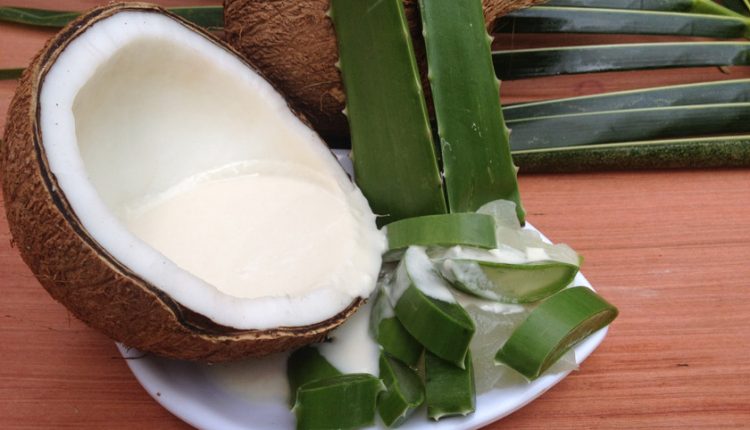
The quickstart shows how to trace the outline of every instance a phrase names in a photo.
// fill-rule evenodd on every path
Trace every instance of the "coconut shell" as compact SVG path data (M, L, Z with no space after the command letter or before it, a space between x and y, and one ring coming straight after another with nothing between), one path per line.
M64 28L47 43L23 75L9 109L3 145L0 149L0 164L6 213L12 236L23 259L50 295L68 308L76 317L115 340L129 346L171 358L217 362L262 355L291 349L323 340L328 332L341 324L358 309L363 300L357 299L346 309L331 319L312 325L300 327L284 327L267 330L240 330L218 325L178 303L116 260L89 235L76 216L48 166L38 122L40 116L39 91L49 69L69 43L93 24L121 11L130 10L169 14L161 8L146 4L130 3L108 5L88 12ZM239 55L216 38L184 20L179 20L187 27L198 32L219 46Z
M315 129L324 136L336 138L348 135L348 123L342 112L345 106L345 95L339 72L335 65L338 59L337 46L332 22L326 15L329 8L329 0L224 0L225 37L230 44L252 61L289 99L294 105L310 119ZM405 12L414 42L415 54L422 70L424 91L429 99L429 86L425 84L424 49L421 31L417 0L404 0ZM498 18L514 10L530 6L542 0L483 0L486 23L489 29Z

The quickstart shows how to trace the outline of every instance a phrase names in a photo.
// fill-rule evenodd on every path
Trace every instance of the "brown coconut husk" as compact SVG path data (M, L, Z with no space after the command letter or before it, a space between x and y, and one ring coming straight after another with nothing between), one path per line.
M229 43L254 63L289 99L295 106L309 118L316 130L324 136L336 138L348 135L348 123L342 112L345 106L345 95L339 72L335 65L338 59L338 52L332 21L325 15L329 8L329 0L224 0L225 37ZM530 6L544 0L483 0L486 25L489 30L498 18L512 11ZM424 54L417 0L404 0L405 12L410 27L417 59L424 73ZM422 82L425 92L429 99L429 86Z
M160 8L149 4L128 3L109 5L92 10L68 25L48 42L25 72L9 109L3 145L0 149L0 164L6 213L13 238L24 260L47 291L82 321L125 345L171 358L217 362L268 354L291 349L323 340L328 332L341 324L358 309L363 300L357 299L346 309L331 319L312 325L300 327L283 327L267 330L240 330L218 325L178 303L116 260L89 235L76 216L48 166L39 125L39 91L49 69L69 43L93 24L121 11L131 10L172 15ZM216 38L186 21L177 18L187 27L199 33L219 46L239 55Z

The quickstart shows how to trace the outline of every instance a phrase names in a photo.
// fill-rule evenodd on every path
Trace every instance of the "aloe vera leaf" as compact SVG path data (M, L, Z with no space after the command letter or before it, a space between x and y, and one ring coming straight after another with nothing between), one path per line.
M681 168L746 167L750 166L750 135L713 137L629 142L573 147L515 152L514 155L524 172L575 172L597 170L623 170L669 168Z
M491 249L497 246L494 233L495 227L495 220L489 215L474 213L451 213L453 214L432 215L410 218L397 221L386 226L389 251L402 250L412 245L423 246L449 246L460 245Z
M381 353L379 360L380 377L385 384L387 391L382 394L378 401L378 411L381 418L387 427L397 427L406 421L411 415L425 400L424 387L420 378L416 371L384 353Z
M434 299L428 296L412 284L403 294L395 306L395 311L399 320L403 325L427 350L457 366L462 366L470 341L475 329L473 322L460 305L456 303L449 303Z
M514 150L548 149L558 147L566 147L615 142L647 140L682 137L750 132L750 103L733 103L729 104L699 105L624 110L553 116L507 122L514 130L511 144Z
M398 319L388 297L385 292L381 289L377 294L375 298L371 313L371 329L373 336L384 351L406 364L412 367L416 367L423 350L422 346L403 326Z
M750 42L680 42L678 43L665 43L598 45L501 51L494 51L493 57L496 73L502 79L509 80L552 75L647 69L683 67L750 65Z
M296 402L293 409L297 420L297 429L351 429L363 427L374 424L376 402L379 395L385 388L383 381L369 374L348 374L314 381L302 385L299 389Z
M442 262L440 271L453 286L467 293L484 299L508 303L532 303L543 299L557 292L570 284L578 272L578 266L559 262L549 261L520 264L514 264L466 260L455 260L449 259Z
M547 116L631 109L678 106L706 104L739 103L745 103L750 102L750 79L738 79L722 81L669 86L605 93L596 95L559 99L509 105L503 107L504 115L507 121Z
M577 33L666 35L723 38L746 38L750 36L750 22L747 18L689 13L588 8L552 7L541 6L515 11L497 20L493 32L534 33Z
M346 108L351 133L352 155L356 181L376 214L381 214L380 225L405 218L447 212L446 204L425 102L413 49L401 0L332 0L330 13L338 39L341 72L347 97Z
M447 416L458 415L464 416L475 411L476 405L476 393L473 367L471 353L467 352L463 368L459 368L452 364L428 352L425 356L425 381L426 403L429 418L437 420Z
M0 7L0 22L7 22L42 27L59 28L64 26L73 20L80 16L81 12L48 10L20 7L9 7ZM174 13L197 25L210 29L218 29L223 27L223 6L194 6L192 7L177 7L167 9Z
M718 4L710 0L550 0L544 4L551 6L576 7L610 8L615 9L652 10L659 11L672 11L687 12L728 16L737 16L736 11Z
M496 362L505 364L532 380L537 378L573 346L591 334L612 322L618 314L617 308L607 302L590 289L585 287L574 287L560 291L537 306L513 333L496 355Z
M430 80L440 141L448 201L451 212L472 212L488 201L503 199L516 201L518 218L523 223L525 213L521 204L516 175L508 144L508 131L505 126L499 101L499 84L492 71L492 60L490 52L490 39L485 30L481 0L419 0Z
M470 342L475 330L473 322L464 309L456 301L446 281L435 272L433 264L422 247L413 246L408 248L398 267L389 297L393 304L396 316L409 333L429 351L458 366L462 366Z
M10 69L0 69L0 80L12 80L20 78L24 70L23 68L12 68Z
M287 362L287 377L290 389L290 405L295 403L299 387L307 383L322 379L326 379L343 374L327 361L319 352L316 347L306 346L292 353Z

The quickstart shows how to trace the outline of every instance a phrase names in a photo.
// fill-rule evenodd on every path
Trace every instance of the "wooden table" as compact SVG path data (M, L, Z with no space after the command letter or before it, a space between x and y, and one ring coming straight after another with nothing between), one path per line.
M601 347L576 372L530 405L494 425L492 429L563 428L750 428L750 195L750 169L627 172L556 175L521 175L520 182L530 221L556 241L567 242L585 256L584 273L605 298L619 306L621 313ZM133 377L111 341L80 322L47 295L23 263L12 245L6 220L0 214L0 428L154 428L167 429L188 427L152 400ZM515 83L504 86L507 95L521 99L543 94L581 93L634 86L634 78L601 76L565 78L557 84ZM23 66L51 33L0 24L0 67ZM23 2L34 7L81 9L100 2L88 0L38 1ZM698 69L665 77L671 81L722 78L715 69ZM0 113L4 114L16 83L0 81ZM207 1L170 0L162 4L211 4ZM750 76L745 69L732 77Z

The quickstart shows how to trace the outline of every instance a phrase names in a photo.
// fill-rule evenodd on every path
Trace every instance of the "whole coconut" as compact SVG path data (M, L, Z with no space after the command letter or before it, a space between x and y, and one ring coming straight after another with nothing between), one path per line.
M335 65L338 59L337 46L332 22L326 14L330 7L329 0L224 0L225 35L228 42L253 62L289 99L301 111L310 119L315 129L325 136L340 137L348 134L348 122L342 112L345 105L345 95L339 72ZM500 17L510 12L540 2L540 0L483 0L485 17L488 28ZM410 26L418 61L424 66L424 52L416 0L404 0L405 11Z

